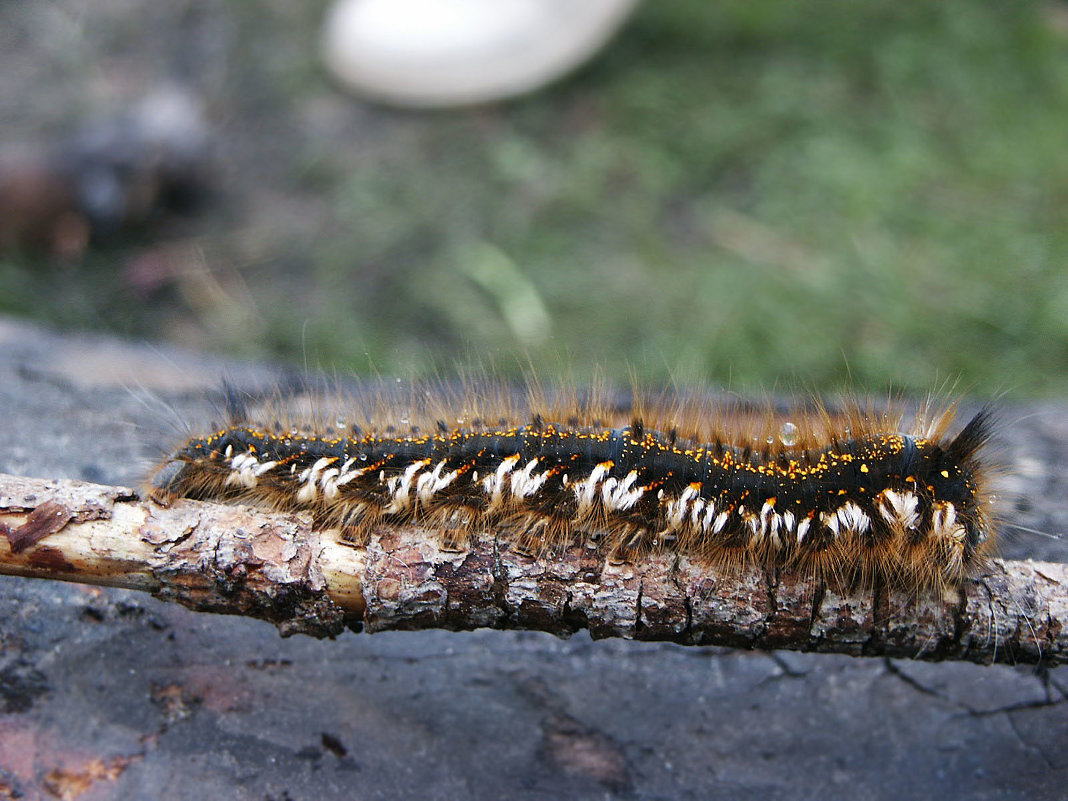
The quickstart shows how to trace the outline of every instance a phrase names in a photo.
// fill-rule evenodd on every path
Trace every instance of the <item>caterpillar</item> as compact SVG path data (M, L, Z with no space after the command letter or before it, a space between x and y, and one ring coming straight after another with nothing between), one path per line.
M752 563L809 571L818 578L850 582L879 579L914 588L953 587L975 571L992 548L994 527L982 450L991 436L992 413L986 408L950 437L955 405L932 411L932 402L909 420L895 403L880 411L853 401L836 410L822 403L780 411L690 399L668 401L638 395L625 409L612 406L605 392L553 397L531 389L520 402L504 391L473 393L424 390L406 405L393 401L364 404L366 424L297 422L252 423L243 404L233 404L227 424L187 440L172 452L151 480L152 495L163 502L175 497L250 502L279 510L310 511L320 526L339 526L347 539L360 544L376 524L418 522L441 533L447 547L463 548L473 531L493 530L522 550L538 553L588 539L615 561L635 560L650 552L668 550L707 563L711 569Z

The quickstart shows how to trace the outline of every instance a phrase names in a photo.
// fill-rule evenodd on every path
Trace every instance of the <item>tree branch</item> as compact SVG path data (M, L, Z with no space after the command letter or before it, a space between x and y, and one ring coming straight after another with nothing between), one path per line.
M268 513L248 507L179 500L167 508L140 499L133 490L75 482L30 479L0 474L0 573L138 589L197 610L258 617L275 623L283 635L335 636L348 627L358 630L511 628L547 631L564 637L586 627L594 638L615 637L759 649L783 649L923 659L1058 665L1068 659L1068 564L995 560L985 574L965 584L955 598L914 597L884 588L842 595L808 577L785 571L772 576L760 570L712 571L685 558L663 553L634 564L611 564L592 546L580 545L539 558L519 553L488 533L474 537L468 551L449 551L435 531L414 525L378 527L365 548L344 542L337 530L314 530L308 515Z

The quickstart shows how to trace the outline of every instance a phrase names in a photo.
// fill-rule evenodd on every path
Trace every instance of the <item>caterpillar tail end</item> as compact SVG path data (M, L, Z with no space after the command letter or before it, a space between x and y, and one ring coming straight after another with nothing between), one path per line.
M187 466L185 462L172 459L163 464L159 469L154 472L144 494L152 501L163 508L169 508L175 500L183 497L182 484L182 479Z

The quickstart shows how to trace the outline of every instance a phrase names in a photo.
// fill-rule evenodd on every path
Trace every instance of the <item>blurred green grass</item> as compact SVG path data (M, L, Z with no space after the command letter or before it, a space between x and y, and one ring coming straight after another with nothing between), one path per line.
M422 113L364 109L330 137L303 130L300 115L339 92L316 70L312 50L287 47L285 61L235 63L214 104L232 99L232 130L246 124L253 143L279 125L269 181L294 204L256 210L251 235L236 212L205 223L197 247L215 294L187 277L152 305L134 299L115 270L117 250L96 253L63 291L42 292L43 277L9 261L0 268L0 308L76 324L106 325L142 336L192 336L198 344L243 354L309 361L333 369L389 373L446 369L454 360L508 363L517 352L539 372L585 375L597 366L611 379L655 382L681 375L748 390L781 386L927 389L951 381L974 393L1057 394L1068 388L1068 13L1060 4L726 1L646 2L618 38L584 70L538 94L488 108ZM288 18L277 10L258 25L266 39L314 35L317 18ZM236 27L254 10L236 5Z

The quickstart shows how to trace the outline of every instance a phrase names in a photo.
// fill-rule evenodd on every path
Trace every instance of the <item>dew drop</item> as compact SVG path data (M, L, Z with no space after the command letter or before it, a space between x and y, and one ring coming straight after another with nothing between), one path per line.
M787 447L791 447L797 444L798 438L798 429L796 425L791 422L786 422L780 427L779 438L781 443Z

